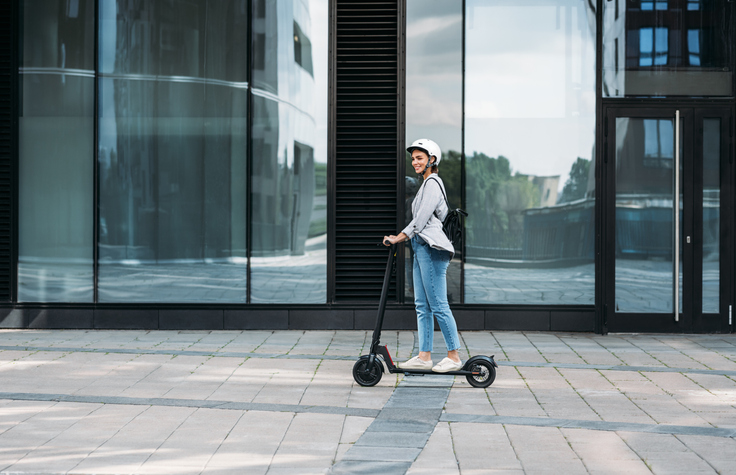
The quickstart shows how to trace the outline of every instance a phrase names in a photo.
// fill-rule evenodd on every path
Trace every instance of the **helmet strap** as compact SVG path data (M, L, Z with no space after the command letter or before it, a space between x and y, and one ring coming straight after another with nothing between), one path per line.
M430 167L434 166L434 163L436 163L436 158L434 161L430 161L432 160L432 156L430 156L428 160L428 162L423 171L422 174L427 171Z

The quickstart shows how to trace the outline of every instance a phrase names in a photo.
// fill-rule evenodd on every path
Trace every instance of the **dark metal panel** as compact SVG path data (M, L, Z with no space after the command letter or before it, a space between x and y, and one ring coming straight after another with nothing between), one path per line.
M519 310L515 311L493 310L485 310L485 330L492 330L539 331L551 331L550 312L547 310Z
M8 302L13 300L13 290L15 285L14 258L15 241L14 236L16 226L14 225L16 200L15 195L17 181L15 173L15 163L17 155L17 68L18 55L17 46L17 22L16 1L0 2L0 301Z
M602 97L603 56L603 23L602 18L603 0L597 0L596 7L596 136L594 164L596 168L595 173L595 264L595 333L606 334L608 331L606 317L606 289L605 282L606 262L603 252L606 248L603 239L603 232L606 216L606 210L603 205L606 190L605 171L603 159L607 149L607 142L604 133L604 123Z
M334 252L333 256L334 302L378 301L388 251L378 245L385 234L396 232L399 206L398 185L398 161L401 141L400 124L402 109L399 94L401 83L400 65L403 57L400 53L401 42L402 0L383 1L335 0L333 72L334 84L334 140L331 146L334 153ZM397 300L396 282L393 278L388 299Z
M551 331L575 332L591 332L595 330L595 312L590 310L586 311L560 311L552 310L550 313L550 327Z
M460 207L464 210L468 209L467 205L466 188L467 184L466 177L465 135L465 112L466 90L465 86L466 68L466 1L463 0L462 15L462 40L461 73L463 77L461 95L461 165L460 175L461 185L461 202ZM466 233L463 233L463 238L461 243L459 252L460 256L460 302L465 303L465 268L466 242L464 238Z
M147 329L154 330L158 329L158 318L159 320L158 310L154 309L94 309L94 329Z
M336 55L337 47L336 42L337 0L329 0L328 64L328 152L326 186L327 196L327 303L334 303L336 282L335 275L336 268L335 263L335 243L336 229L335 225L336 203L335 195L336 185L335 181L336 171L336 79ZM288 327L288 314L285 322Z
M293 309L289 311L288 321L289 329L312 330L352 330L354 327L354 311L349 309L343 309L339 310L333 309L318 310L306 309Z
M94 310L87 308L44 308L40 309L23 309L25 328L40 329L92 329L94 320Z
M224 310L224 330L288 330L289 310L277 308L275 309L238 309Z
M93 241L93 302L98 302L99 276L99 230L100 186L99 161L99 92L100 80L98 76L99 68L99 42L100 32L99 9L99 2L95 2L94 23L95 32L94 37L94 68L95 74L94 83L94 87L93 144L93 157L94 161L93 166L93 198L94 202L93 211Z
M416 329L416 314L413 308L387 308L385 312L383 330L411 330ZM375 328L377 317L377 307L367 309L355 309L354 326L356 330L371 330Z
M397 112L398 128L397 139L396 208L396 231L402 229L409 223L405 223L405 174L403 157L405 156L405 133L406 127L405 114L406 90L406 0L398 0L398 33L397 37L398 47L398 57L397 62L398 66L397 89ZM405 277L405 258L406 246L399 246L396 263L396 273L397 303L404 304Z
M219 309L200 309L196 310L190 309L174 309L170 310L159 310L158 315L158 328L162 330L220 330L224 329L224 311Z

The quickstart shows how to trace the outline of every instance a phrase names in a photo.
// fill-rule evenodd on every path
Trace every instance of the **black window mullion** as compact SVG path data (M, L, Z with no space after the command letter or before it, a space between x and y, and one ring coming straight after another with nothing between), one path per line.
M99 261L99 214L100 198L99 175L99 83L99 36L100 32L99 27L99 0L95 1L94 26L94 67L95 75L94 79L93 118L93 125L94 129L93 134L93 197L93 302L98 304Z

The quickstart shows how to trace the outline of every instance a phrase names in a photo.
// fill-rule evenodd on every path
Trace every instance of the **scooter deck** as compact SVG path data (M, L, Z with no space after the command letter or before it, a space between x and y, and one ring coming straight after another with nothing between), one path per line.
M389 368L390 373L402 373L408 375L413 375L411 374L420 375L430 374L435 375L468 375L479 374L471 371L463 370L452 371L444 372L435 372L431 370L415 370L411 369L407 370L399 368Z

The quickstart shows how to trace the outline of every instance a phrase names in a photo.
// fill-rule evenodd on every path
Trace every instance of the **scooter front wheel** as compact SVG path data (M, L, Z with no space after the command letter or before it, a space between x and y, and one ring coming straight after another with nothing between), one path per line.
M475 374L470 374L466 376L468 383L477 388L485 388L489 386L494 382L496 375L496 368L489 362L483 359L472 361L467 369Z
M381 379L383 371L378 358L374 359L373 367L369 367L369 356L365 355L360 357L353 367L353 375L354 379L359 385L368 387L376 385Z

